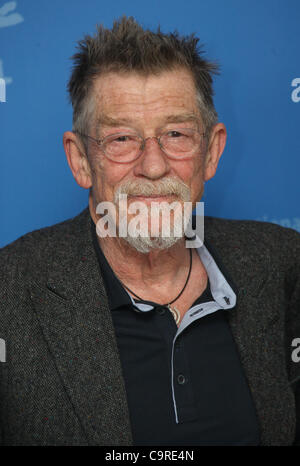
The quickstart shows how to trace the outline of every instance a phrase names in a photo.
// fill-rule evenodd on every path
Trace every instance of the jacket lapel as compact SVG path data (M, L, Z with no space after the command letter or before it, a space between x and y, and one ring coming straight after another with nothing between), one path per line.
M237 293L237 304L235 308L228 311L228 321L239 352L241 361L255 405L261 432L261 441L263 445L287 445L293 443L295 425L294 402L292 391L288 384L285 367L285 360L282 354L282 349L284 345L284 317L278 303L274 301L274 283L272 279L268 247L264 251L264 256L258 259L257 245L249 239L248 249L246 254L245 249L240 243L238 233L234 234L234 229L230 232L218 232L217 228L207 224L206 229L206 236L216 248L218 259L229 276L229 280L234 283ZM256 253L251 255L252 249Z
M132 441L126 395L113 325L103 284L100 277L98 266L91 239L89 213L80 216L81 223L74 219L75 237L65 238L64 249L64 257L69 259L61 261L59 257L53 258L46 283L39 283L37 278L32 284L30 291L36 314L70 400L86 434L89 445L130 445Z

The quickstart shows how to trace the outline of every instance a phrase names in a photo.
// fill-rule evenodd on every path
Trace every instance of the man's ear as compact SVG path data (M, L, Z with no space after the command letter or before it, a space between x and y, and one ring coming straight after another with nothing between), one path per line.
M90 166L82 143L75 133L68 131L63 134L63 142L64 148L69 166L75 179L79 186L87 189L92 186L92 182Z
M218 123L212 129L208 144L208 147L205 160L204 177L204 181L211 179L215 174L217 169L220 158L224 150L226 142L226 137L227 135L225 125L222 123Z

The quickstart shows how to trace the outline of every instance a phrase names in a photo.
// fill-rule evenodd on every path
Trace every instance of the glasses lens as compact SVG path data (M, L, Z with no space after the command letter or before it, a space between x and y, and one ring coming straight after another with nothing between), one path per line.
M169 155L180 158L181 157L187 157L195 154L200 144L201 136L198 132L191 129L185 128L187 129L176 129L168 130L160 139L162 146Z
M140 149L141 145L141 138L138 136L127 134L120 133L115 135L109 136L103 140L103 148L105 153L107 157L114 161L122 163L128 162L135 159L139 154Z

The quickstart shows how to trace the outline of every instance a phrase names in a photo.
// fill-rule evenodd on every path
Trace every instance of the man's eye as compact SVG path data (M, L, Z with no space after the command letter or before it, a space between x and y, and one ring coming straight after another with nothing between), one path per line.
M178 131L172 130L174 131L170 131L167 133L168 137L174 138L178 138L179 137L184 136L184 134Z
M113 142L127 142L131 140L131 137L126 135L121 135L123 136L119 136L113 139Z

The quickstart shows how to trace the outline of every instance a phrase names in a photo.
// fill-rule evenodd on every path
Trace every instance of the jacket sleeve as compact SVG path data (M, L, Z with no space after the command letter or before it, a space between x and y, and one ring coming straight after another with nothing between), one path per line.
M300 335L300 234L294 230L289 230L290 235L288 249L289 252L288 265L286 277L286 293L288 304L286 318L286 335L289 377L290 383L295 395L296 411L296 417L297 421L296 428L296 433L294 445L300 445L300 351L299 347Z

